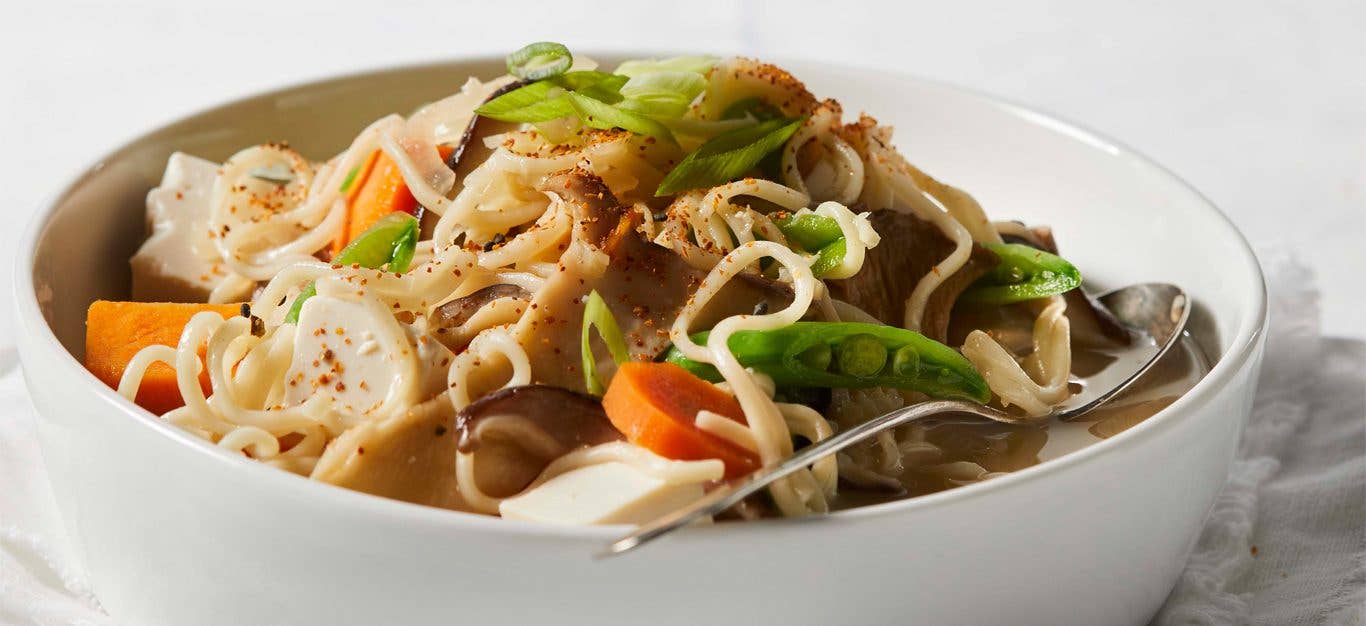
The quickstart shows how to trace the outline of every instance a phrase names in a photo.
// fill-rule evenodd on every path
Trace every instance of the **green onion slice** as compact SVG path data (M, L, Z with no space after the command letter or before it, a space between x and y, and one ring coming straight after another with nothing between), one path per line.
M475 109L476 114L501 121L533 123L547 121L574 114L574 108L560 96L565 92L564 88L549 81L541 81L516 89L487 102Z
M630 81L627 77L598 71L574 71L549 79L566 90L577 92L609 104L615 104L623 100L622 87Z
M552 42L538 42L527 45L507 56L506 61L508 72L513 75L525 80L539 80L562 74L569 69L573 61L572 55L564 45Z
M340 187L339 191L344 194L348 192L355 180L363 164L363 163L355 166L349 171L342 184Z
M419 233L419 222L414 216L401 212L395 212L384 216L344 248L333 261L334 265L357 265L372 269L384 268L388 271L400 273L407 271L414 256ZM303 303L317 293L315 283L309 283L294 301L284 319L284 323L297 323Z
M665 178L656 191L655 196L672 195L685 190L712 186L730 181L741 176L755 168L765 156L781 148L805 121L805 117L794 120L771 120L718 135L687 155Z
M619 90L627 81L626 77L591 71L576 71L527 85L502 95L476 108L477 114L496 120L518 123L540 123L574 115L577 111L569 100L561 96L570 91L579 92L605 103L619 102L622 98Z
M720 61L719 57L711 56L682 56L664 59L650 59L632 60L624 62L618 66L614 73L627 76L632 78L644 74L665 71L689 72L699 74L706 74Z
M671 71L661 71L642 74L632 77L621 87L621 94L625 99L622 107L656 118L678 118L683 116L697 96L706 89L707 81L702 75L693 72Z
M724 133L755 125L756 121L752 118L725 120L703 120L687 117L672 119L662 118L661 122L668 126L675 136L683 136L704 139L709 139Z
M734 101L724 110L721 117L723 120L744 119L752 118L761 121L765 121L782 118L782 112L759 97L752 97Z
M585 125L592 128L603 129L620 128L638 134L657 138L673 143L674 139L667 127L657 121L641 115L615 107L579 93L572 92L565 94Z
M615 362L621 364L630 358L625 338L609 308L600 295L594 290L588 295L585 305L581 335L581 355L586 387L590 394L601 396L606 388L597 374L596 360L591 349L591 330L595 329L603 340Z

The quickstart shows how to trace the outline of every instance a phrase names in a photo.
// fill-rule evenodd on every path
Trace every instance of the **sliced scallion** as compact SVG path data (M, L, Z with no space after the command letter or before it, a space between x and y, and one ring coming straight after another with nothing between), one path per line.
M703 120L687 117L660 120L677 136L683 136L707 139L735 130L752 126L756 124L756 120L749 118L725 120Z
M547 121L574 114L573 106L560 97L565 92L564 88L549 81L542 81L516 89L487 102L474 110L477 114L496 120L521 123L534 123Z
M572 55L564 45L552 42L538 42L527 45L507 56L506 63L509 73L525 80L539 80L562 74L569 69L573 61Z
M682 56L664 59L646 59L625 61L616 68L615 73L634 78L640 75L654 72L669 71L681 71L702 74L708 73L719 61L719 57L711 56Z
M667 196L686 190L717 185L737 178L754 169L765 156L781 148L804 122L805 118L794 120L771 120L721 134L708 141L688 155L664 178L656 192L655 196Z
M356 164L348 173L339 189L340 193L344 194L348 192L353 184L363 164Z
M540 123L574 115L577 111L569 100L561 96L570 91L579 92L605 103L619 102L622 98L618 90L627 82L626 77L591 71L579 71L565 74L524 86L495 98L474 109L477 114L496 120L518 123Z
M419 222L414 216L401 212L394 212L384 216L344 248L332 262L336 265L342 266L355 265L372 269L380 269L400 273L407 271L414 256L419 232ZM315 283L310 282L295 299L283 320L287 323L297 323L304 302L316 294Z
M620 92L625 99L622 106L651 117L662 118L675 118L682 117L696 97L704 91L708 83L701 74L681 71L660 71L633 76L621 87Z
M782 112L759 97L752 97L735 101L726 107L721 116L724 120L753 118L762 121L767 121L783 117Z
M615 107L579 93L571 92L565 95L585 125L592 128L603 129L620 128L638 134L657 138L673 143L673 136L666 126L657 121L641 115Z
M596 71L574 71L549 79L566 90L577 92L609 104L615 104L623 100L622 87L629 82L628 77Z
M621 364L630 358L624 335L607 305L600 295L594 290L586 297L581 334L581 356L586 388L590 394L601 396L606 387L597 374L596 359L593 354L591 344L591 331L595 329L603 340L615 362Z

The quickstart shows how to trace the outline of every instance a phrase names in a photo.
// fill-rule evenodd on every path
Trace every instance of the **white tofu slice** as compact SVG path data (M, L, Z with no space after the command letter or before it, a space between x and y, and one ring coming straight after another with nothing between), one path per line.
M391 339L374 330L393 321L375 319L375 312L361 303L319 293L308 299L301 308L296 334L292 364L287 373L284 403L288 407L301 403L316 393L331 394L337 409L352 415L369 415L382 405L391 387L398 383L403 371L411 371L408 365L414 357L414 348L408 343L406 335Z
M219 167L216 163L178 152L170 156L160 185L149 192L147 199L147 220L150 226L151 234L130 261L132 268L132 299L138 301L167 302L206 302L211 291L227 277L225 268L215 260L216 253L205 250L196 250L196 239L206 239L210 209L210 197Z
M703 496L701 483L670 484L644 473L625 463L609 462L576 469L556 477L523 494L504 500L499 507L504 518L572 525L611 524L641 524Z

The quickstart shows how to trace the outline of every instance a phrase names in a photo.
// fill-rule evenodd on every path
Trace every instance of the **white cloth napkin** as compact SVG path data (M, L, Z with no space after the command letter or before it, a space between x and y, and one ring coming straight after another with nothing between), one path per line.
M1272 293L1272 323L1262 380L1239 456L1184 573L1155 622L1159 624L1362 624L1366 599L1366 343L1319 337L1317 294L1309 271L1285 256L1273 256L1266 262ZM0 346L0 533L0 623L21 626L112 626L69 558L37 446L30 410L12 349Z
M1253 411L1227 485L1217 500L1186 569L1157 618L1157 624L1231 624L1306 625L1366 624L1366 342L1320 337L1318 297L1310 271L1283 253L1262 255L1271 293L1271 330Z

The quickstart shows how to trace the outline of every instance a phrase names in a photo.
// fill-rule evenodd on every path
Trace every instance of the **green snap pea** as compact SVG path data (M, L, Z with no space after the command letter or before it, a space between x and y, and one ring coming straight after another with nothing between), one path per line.
M810 267L814 275L819 277L824 275L842 263L844 259L847 249L845 239L841 238L820 249L815 260Z
M859 334L847 337L837 345L838 357L837 361L840 372L858 378L866 378L875 376L882 371L887 361L888 349L876 337L866 334Z
M1075 266L1058 256L1023 244L986 244L985 247L995 253L1001 260L999 264L960 296L959 301L974 304L1001 305L1047 297L1067 292L1080 286L1082 281L1080 273Z
M790 214L784 217L774 220L775 225L780 229L789 240L796 243L805 250L812 251L819 250L843 237L843 231L834 219L821 215L814 214L794 215Z
M735 332L728 340L728 347L742 365L770 376L779 387L810 388L854 388L885 387L918 391L937 398L959 398L985 403L992 395L981 375L969 361L955 350L915 332L885 325L849 322L798 322L789 326L771 330ZM718 381L722 378L713 366L686 358L674 347L665 354L665 360L679 365L705 380ZM700 332L691 336L694 342L704 346L710 333Z
M833 357L833 351L829 345L825 343L817 343L799 353L797 357L800 362L807 367L817 371L825 371L830 367Z
M390 271L401 273L407 270L412 262L419 233L419 222L414 216L401 212L395 212L384 216L344 248L332 262L336 265L348 266L355 265L372 269L384 268ZM316 286L311 281L296 298L283 321L297 324L303 303L316 294Z
M843 261L847 248L842 229L836 220L822 215L806 214L798 216L790 214L774 220L775 224L788 240L802 250L817 255L810 268L818 278L835 268Z
M897 350L892 359L892 370L896 375L904 377L913 378L919 373L920 363L919 353L911 346L904 346Z

